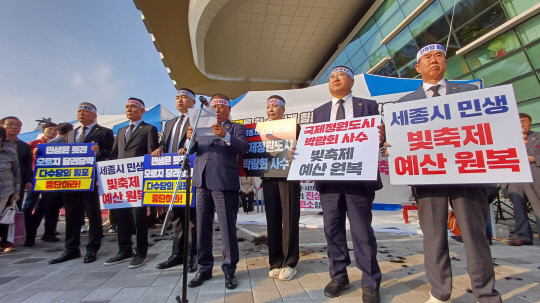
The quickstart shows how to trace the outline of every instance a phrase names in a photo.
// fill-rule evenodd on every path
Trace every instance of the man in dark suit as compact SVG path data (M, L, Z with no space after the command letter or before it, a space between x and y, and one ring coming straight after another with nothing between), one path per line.
M194 107L195 101L195 94L191 89L183 88L178 91L176 98L176 108L180 113L179 117L170 120L166 123L163 135L161 139L159 148L152 152L152 156L159 156L163 153L172 153L185 154L185 150L184 146L187 139L186 135L187 130L190 125L188 113L188 109ZM185 212L184 208L177 207L173 207L171 221L173 228L174 237L173 241L172 254L166 261L160 263L155 267L158 269L166 269L183 263L184 254L184 232ZM190 235L191 251L188 263L188 271L192 273L196 271L196 226L196 214L195 210L190 208Z
M100 248L103 235L98 186L94 185L94 191L76 192L68 192L64 193L64 202L66 226L66 241L64 253L59 257L49 261L50 264L54 264L64 262L81 256L79 248L81 227L84 223L85 210L89 219L89 236L88 243L86 247L87 251L83 261L85 263L89 263L94 262L97 258L97 252ZM114 137L111 129L100 126L97 122L97 107L91 103L84 102L79 105L77 113L77 119L82 125L69 132L67 143L97 143L92 148L96 155L96 161L102 161L107 159L110 154Z
M479 302L501 302L501 295L494 289L495 277L490 249L486 236L486 225L489 207L488 195L491 185L479 184L477 185L421 185L412 187L418 201L419 213L419 221L424 237L424 261L427 278L432 287L430 297L427 302L449 302L452 290L452 271L449 253L447 232L448 212L448 201L450 201L455 213L464 243L467 260L467 267L471 281L473 293ZM401 98L398 102L410 101L452 94L474 90L479 88L470 84L455 84L443 78L447 65L446 52L443 46L438 44L431 44L420 49L417 55L416 71L421 74L423 83L416 91Z
M229 119L231 109L229 97L221 94L217 94L212 97L211 107L216 109L217 124L212 125L215 136L196 137L192 150L197 153L194 166L193 184L196 188L197 220L197 239L198 267L197 274L189 283L190 288L202 285L204 281L212 278L212 270L214 262L212 250L212 224L214 216L214 208L217 213L221 234L223 249L222 269L225 275L225 285L227 289L235 289L238 283L235 277L236 266L239 260L239 252L236 231L236 226L239 198L239 180L238 155L245 155L249 148L247 140L245 126L237 123L232 123ZM193 130L190 126L186 137L191 138Z
M112 209L111 212L117 222L117 230L119 250L118 254L104 262L104 265L112 265L131 260L129 268L136 268L141 266L145 263L148 249L148 223L146 218L147 214L147 206L140 207ZM145 112L145 106L142 100L135 98L129 98L125 105L126 115L131 124L120 129L117 134L110 157L110 160L137 157L152 153L159 145L158 139L159 135L156 127L145 122L142 119ZM131 240L134 227L136 231L136 237L137 245L135 254L133 254L132 247L133 244Z
M11 148L17 152L21 174L21 184L19 196L19 200L16 202L19 209L22 210L22 203L24 199L24 192L31 190L33 181L32 160L32 153L30 145L16 137L21 133L22 123L19 118L13 116L9 116L2 119L0 123L6 130L6 139L4 142L5 146Z
M346 216L348 216L353 244L356 266L363 272L362 279L363 302L380 302L379 289L382 275L376 258L377 246L375 235L371 226L372 218L372 206L375 196L375 191L383 187L378 171L376 181L315 181L315 188L320 192L320 197L323 213L324 231L328 246L327 251L330 263L330 275L333 280L326 285L324 292L327 297L337 297L342 290L349 288L349 281L346 268L351 262L347 245L345 225ZM351 89L354 83L354 76L352 70L343 66L338 66L331 71L329 78L329 89L333 100L315 109L313 113L313 122L316 123L374 115L379 115L378 107L376 101L353 97Z
M533 241L532 229L529 223L527 209L527 201L530 201L536 218L536 224L539 236L540 234L540 133L531 131L532 120L531 116L525 113L519 113L522 129L522 134L527 151L533 180L531 183L512 183L508 184L508 195L513 205L513 209L515 221L515 237L508 241L508 244L513 246L532 245Z

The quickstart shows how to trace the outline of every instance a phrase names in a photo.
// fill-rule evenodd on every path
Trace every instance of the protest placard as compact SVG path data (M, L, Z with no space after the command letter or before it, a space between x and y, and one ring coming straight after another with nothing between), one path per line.
M377 180L379 137L377 127L380 123L380 116L368 116L344 120L311 124L302 127L298 141L294 160L289 171L288 180Z
M300 198L300 207L302 211L322 211L322 207L320 201L320 196L319 192L315 188L313 181L300 182L301 189Z
M511 85L501 86L432 98L384 105L387 141L391 146L389 150L389 160L390 178L392 184L451 184L484 183L533 182L522 135L515 96Z
M36 158L36 163L34 173L34 191L38 192L59 191L92 191L94 187L94 174L95 154L91 149L94 143L79 143L75 144L37 144L38 152Z
M142 195L143 166L144 156L114 160L97 162L100 201L102 209L110 209L136 207L140 207L142 203Z
M160 206L169 206L171 200L173 196L180 174L182 173L180 164L184 157L180 155L171 153L172 154L162 154L158 158L151 155L144 155L144 162L143 197L143 205ZM185 207L186 203L186 187L192 188L190 207L195 207L194 199L195 193L192 187L187 186L185 176L184 176L181 181L173 206L180 206ZM192 167L195 155L190 155L190 163Z
M289 159L292 147L296 144L297 126L295 119L281 119L281 120L262 122L250 124L246 125L246 129L247 139L249 143L249 150L247 154L243 156L242 163L243 175L257 177L277 177L286 178L289 171Z

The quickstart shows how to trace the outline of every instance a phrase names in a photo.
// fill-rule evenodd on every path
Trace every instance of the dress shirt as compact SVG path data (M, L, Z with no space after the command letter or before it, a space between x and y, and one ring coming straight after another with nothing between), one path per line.
M426 97L430 98L433 97L434 92L432 90L428 90L433 86L438 84L440 86L438 90L438 93L442 96L446 95L446 88L447 84L445 79L441 79L437 84L423 83L422 86L426 94Z
M130 132L130 128L129 126L130 124L134 124L133 131L135 131L135 130L140 124L140 122L141 124L143 120L141 119L135 122L131 123L131 120L129 125L128 123L128 128L127 126L125 133L126 135L129 130Z
M345 119L350 119L354 118L353 106L352 99L353 98L352 93L349 94L340 100L344 101L343 104L345 111ZM339 105L338 102L340 99L338 98L333 97L332 100L332 105L331 110L330 121L336 121L336 117Z
M189 119L189 115L187 113L185 114L180 114L180 115L177 120L173 126L171 135L170 140L169 147L167 152L169 153L173 153L173 145L174 139L177 135L178 136L183 133L183 130L188 119ZM176 134L176 128L182 116L184 117L182 121L182 125L179 130L179 134ZM180 142L180 141L181 140L177 141Z
M82 124L78 131L75 134L75 142L78 142L78 140L82 132L83 128ZM96 124L95 122L87 126L87 128L85 132L85 137L89 134L91 130Z

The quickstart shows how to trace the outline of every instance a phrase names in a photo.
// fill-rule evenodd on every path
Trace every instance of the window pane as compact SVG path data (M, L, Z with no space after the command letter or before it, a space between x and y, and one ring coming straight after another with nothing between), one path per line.
M368 39L376 32L378 31L378 28L373 18L370 18L363 27L362 27L357 35L359 38L361 42L361 44L365 44Z
M356 38L348 44L345 48L345 52L346 51L349 58L349 59L353 57L356 52L360 49L361 49L361 43L359 39Z
M430 25L423 31L416 36L415 39L420 47L436 42L443 38L443 37L448 36L449 30L449 24L447 21L445 16L443 15Z
M535 5L538 4L538 0L502 0L502 3L504 7L510 18L512 18L516 16L530 8Z
M466 74L456 79L461 80L472 80L474 79L472 75L469 73L467 74Z
M381 34L377 31L373 36L373 37L368 40L363 46L364 50L368 56L375 52L377 50L381 47L380 40L381 42L382 38Z
M405 28L387 44L388 52L392 55L399 50L413 39L413 37L408 28Z
M497 5L487 11L481 15L476 19L464 26L456 32L456 35L460 44L464 46L493 29L505 22L507 19L501 7L497 3Z
M452 34L449 45L448 46L446 49L446 57L449 58L455 55L456 52L460 47L457 43L455 39L455 36ZM442 39L438 41L438 43L446 47L448 37L447 36Z
M516 36L513 31L509 31L505 33L500 35L469 53L464 56L472 69L474 69L505 56L510 52L520 47L519 43Z
M493 64L486 67L483 67L478 70L474 71L475 78L483 78L485 82L485 86L489 87L519 76L532 71L531 67L526 59L525 55L522 51L518 53L504 58Z
M447 68L445 75L445 78L450 79L457 79L461 76L469 72L471 72L470 71L463 57L464 56L454 56L448 59Z
M440 2L442 6L444 11L453 10L454 0L440 0ZM458 0L454 2L456 2L456 6L461 2L463 1L459 0Z
M496 1L490 0L464 0L456 4L454 23L453 29L457 29L478 15L484 10L494 3ZM446 11L449 19L451 21L453 4Z
M389 56L388 52L385 45L383 45L378 49L370 56L368 60L371 66L373 66L375 65L383 59L384 57Z
M401 68L402 66L406 65L412 60L416 60L416 54L418 50L413 40L410 40L408 43L399 50L392 55L393 61L397 68Z
M540 44L537 44L533 46L527 48L526 51L535 69L540 69Z
M335 62L336 66L340 66L345 64L348 60L348 57L345 51L342 51L337 57L334 62Z
M351 66L351 68L354 69L357 67L367 59L367 55L366 57L364 50L360 48L351 58L350 60Z
M373 73L376 75L385 76L391 76L397 73L394 65L391 61L389 62L388 62L379 69Z
M415 78L419 76L420 75L416 72L415 67L416 61L414 61L400 70L398 70L398 74L400 78Z
M519 112L527 113L528 114L532 117L533 123L535 126L536 124L536 131L540 130L540 98L538 98L525 102L523 102L518 104L518 108Z
M357 67L354 70L354 74L359 74L367 72L371 67L370 66L368 61L366 60Z
M524 46L540 38L540 15L538 15L518 26L516 28L518 35Z
M374 17L376 21L377 19L377 24L379 27L384 23L385 23L388 18L399 8L398 2L395 0L386 0L377 10L374 14Z
M385 37L389 34L402 22L404 18L403 14L401 10L397 10L384 24L379 26L382 34Z
M532 75L522 79L512 82L514 89L517 102L519 102L537 97L540 97L540 85L537 78L534 72Z
M407 16L419 6L423 1L424 0L399 0L400 4L401 4L401 8L405 16Z
M416 36L438 19L443 13L441 6L436 2L434 2L427 8L416 18L410 23L409 27L413 35Z

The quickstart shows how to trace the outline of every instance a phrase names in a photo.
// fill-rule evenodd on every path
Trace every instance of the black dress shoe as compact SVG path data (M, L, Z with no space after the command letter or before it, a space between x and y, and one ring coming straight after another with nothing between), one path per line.
M350 287L349 280L347 276L342 277L342 278L335 280L334 279L326 285L324 292L324 294L328 297L333 298L339 296L342 290L348 289Z
M119 252L117 255L105 261L104 264L106 266L117 264L124 262L131 261L132 257L134 256L133 252Z
M233 275L235 274L225 275L225 287L228 289L235 289L238 285L238 283L236 277Z
M58 242L61 240L55 236L56 235L48 236L43 235L41 238L42 241L47 242Z
M362 288L362 299L364 303L379 303L380 301L380 296L379 291L372 288L366 285L365 285L363 281L361 284Z
M508 241L507 242L508 245L515 246L532 245L532 242L526 241L520 238L516 238Z
M165 269L173 267L179 265L183 263L183 257L182 257L178 255L171 255L166 261L159 263L156 267L156 269Z
M23 245L25 247L31 247L35 246L35 239L26 239Z
M49 264L55 264L60 263L73 259L81 257L81 254L79 250L75 250L73 251L64 251L64 252L60 257L53 259L49 261Z
M88 251L85 256L83 262L84 263L91 263L97 260L97 256L96 252Z
M212 273L210 272L208 273L197 273L193 279L188 283L188 286L192 288L201 286L205 280L210 280L212 277Z
M192 273L197 271L197 256L195 255L193 255L189 258L188 263L188 272Z

